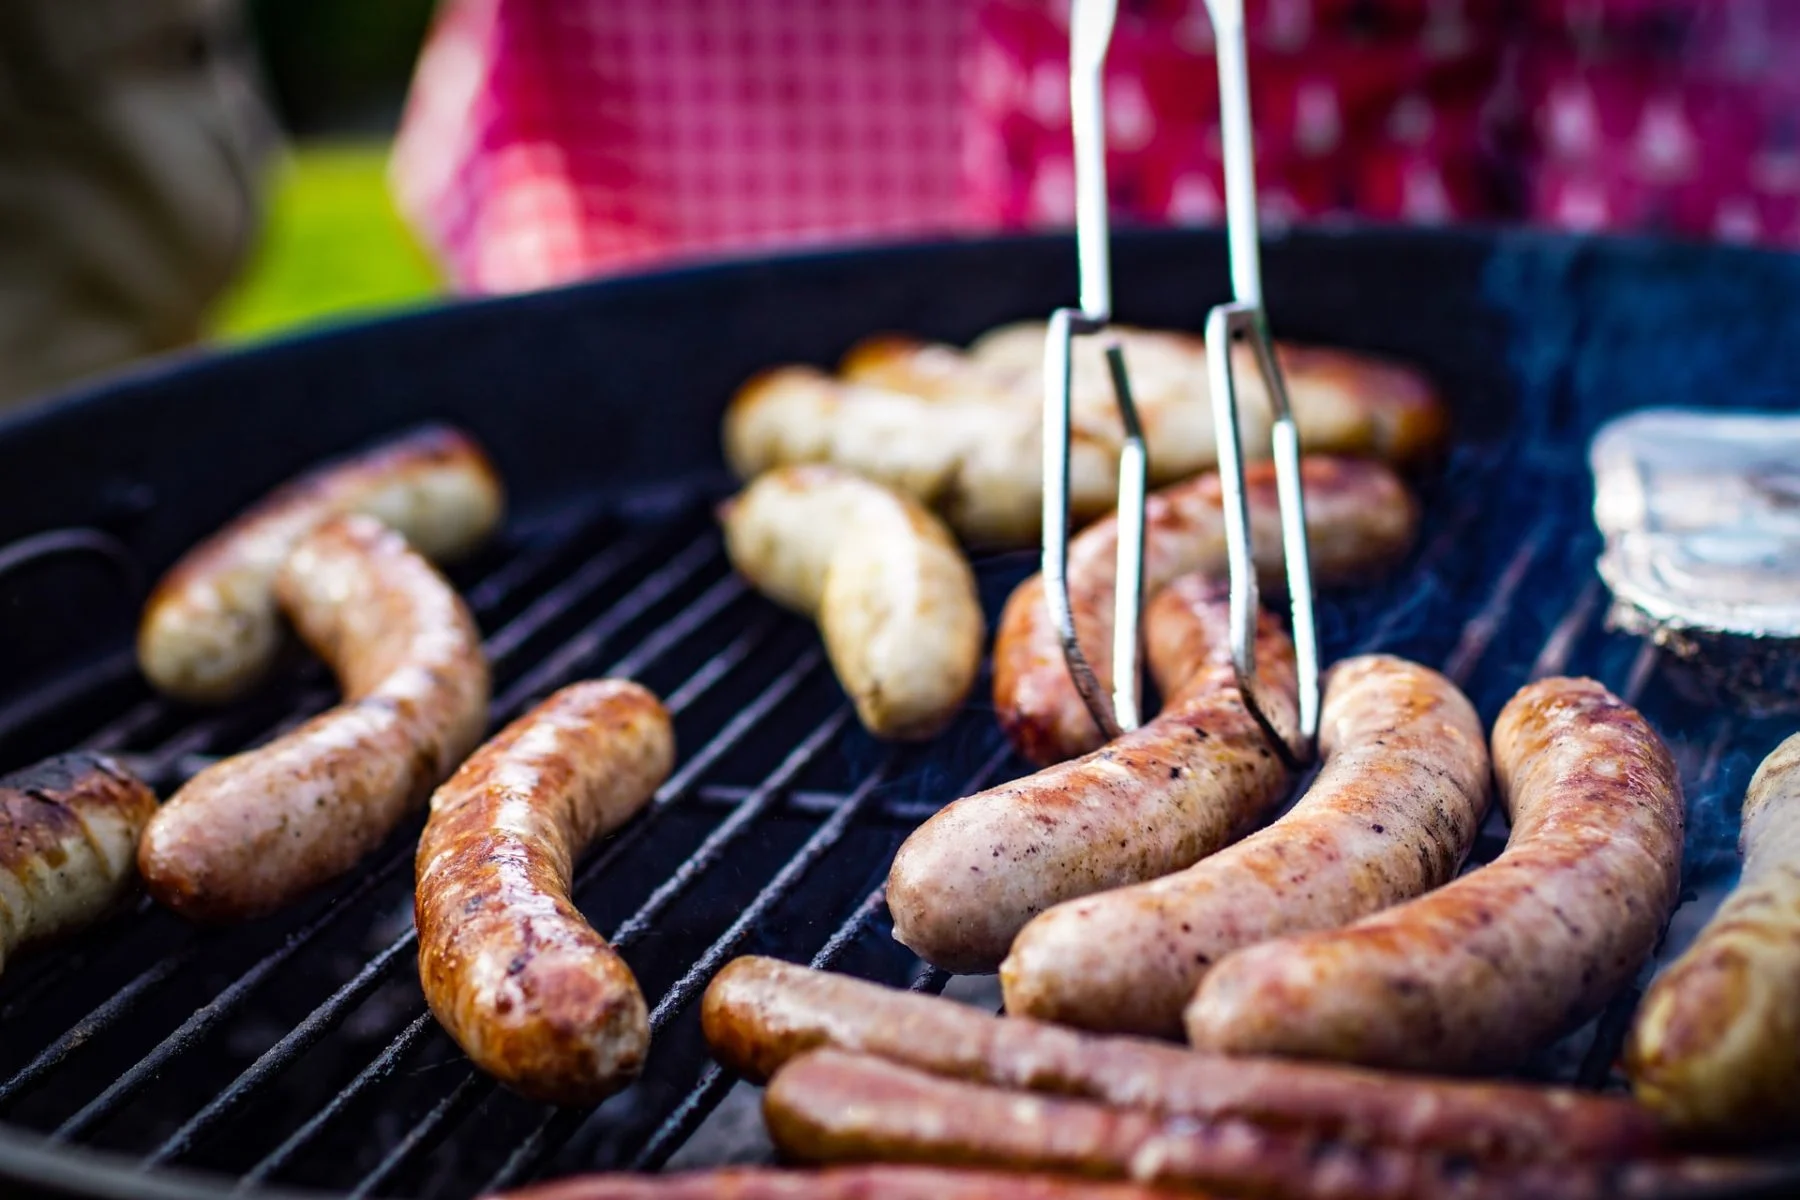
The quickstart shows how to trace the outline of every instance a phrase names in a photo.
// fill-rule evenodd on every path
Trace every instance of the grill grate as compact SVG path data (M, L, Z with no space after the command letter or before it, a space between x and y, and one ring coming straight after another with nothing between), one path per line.
M553 1109L515 1097L474 1071L432 1021L418 990L410 915L411 851L420 822L409 823L356 877L289 913L238 931L194 931L147 903L54 953L19 963L0 982L0 1119L70 1145L108 1147L152 1169L175 1164L213 1171L243 1192L274 1183L366 1195L465 1195L571 1169L662 1166L703 1123L734 1083L706 1058L694 1003L715 970L739 952L769 953L933 991L946 982L892 942L878 884L906 831L946 800L1019 772L984 704L986 679L953 729L927 747L883 748L857 729L809 628L753 595L732 575L707 511L712 496L701 491L649 515L591 501L525 530L458 578L484 629L495 672L495 723L510 719L555 687L588 674L631 675L663 695L677 722L680 766L645 813L603 845L577 873L577 900L633 965L651 1002L656 1039L643 1081L592 1111ZM1678 951L1730 871L1734 798L1780 728L1718 715L1671 685L1657 652L1604 631L1583 484L1573 463L1526 465L1499 449L1463 450L1428 503L1424 547L1407 576L1323 604L1320 623L1327 657L1382 648L1443 666L1489 719L1526 678L1564 671L1593 674L1642 705L1675 746L1694 814L1687 898L1663 953ZM331 703L329 682L317 667L295 666L290 684L231 712L191 714L143 692L128 656L116 653L0 710L0 735L79 723L91 748L133 753L164 769L258 742ZM1607 1086L1635 992L1520 1072ZM1033 562L1019 553L976 564L990 615ZM1524 504L1491 503L1500 476L1530 470L1532 486L1505 489ZM1489 859L1505 841L1497 814L1484 830L1474 858Z

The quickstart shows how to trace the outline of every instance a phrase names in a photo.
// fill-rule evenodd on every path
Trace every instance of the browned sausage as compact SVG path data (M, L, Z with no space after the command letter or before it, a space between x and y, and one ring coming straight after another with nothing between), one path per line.
M1483 1159L1614 1159L1642 1156L1659 1147L1659 1127L1650 1113L1628 1100L1561 1088L1395 1076L1349 1067L1259 1058L1227 1058L1130 1038L1092 1036L1020 1017L1001 1018L966 1005L764 958L738 958L717 975L702 1002L703 1029L717 1059L752 1080L766 1080L792 1057L822 1047L877 1056L935 1074L999 1087L1067 1095L1173 1116L1218 1121L1237 1119L1328 1136L1348 1143L1434 1149Z
M675 741L669 716L652 693L629 681L590 681L563 688L484 745L434 795L417 854L416 921L422 989L438 1021L481 1068L530 1098L564 1104L592 1104L632 1080L641 1066L650 1042L645 1002L630 968L586 921L568 896L574 863L584 848L643 808L672 768Z
M1022 756L1043 766L1098 748L1103 738L1074 685L1044 596L1042 577L1033 575L1013 592L1000 619L994 648L994 701L1003 730ZM1308 457L1301 462L1314 579L1323 584L1346 582L1379 570L1405 555L1415 537L1419 515L1416 504L1391 468L1369 461ZM1151 495L1146 512L1144 594L1151 597L1178 577L1196 571L1221 574L1226 560L1219 477L1209 474ZM1070 542L1068 569L1070 600L1083 650L1105 689L1111 688L1111 652L1117 522L1107 518L1084 531ZM1272 464L1248 465L1245 474L1256 563L1267 587L1284 586L1277 490Z
M1076 1100L1009 1091L927 1075L878 1059L821 1049L796 1058L776 1074L764 1096L764 1116L775 1144L790 1159L812 1163L919 1162L1063 1173L1286 1200L1603 1200L1613 1197L1662 1195L1681 1182L1757 1177L1757 1169L1730 1163L1584 1164L1477 1164L1469 1160L1385 1147L1352 1147L1242 1122L1202 1122Z
M474 621L455 591L400 535L369 516L332 518L301 539L275 580L276 596L302 639L332 667L344 692L344 703L257 749L230 757L197 774L152 818L139 849L139 868L153 897L186 916L205 921L238 921L273 911L351 868L427 797L479 742L487 717L489 674Z
M1321 729L1322 770L1312 788L1288 814L1258 833L1170 876L1060 904L1024 926L1001 968L1007 1012L1098 1030L1179 1037L1183 1009L1210 966L1232 950L1283 935L1339 927L1452 879L1474 841L1491 796L1488 752L1481 721L1456 686L1435 671L1389 656L1372 654L1336 665L1325 688Z
M1156 596L1146 613L1151 668L1169 699L1161 716L1092 754L950 804L913 832L895 858L886 888L896 938L933 964L958 972L994 970L1025 923L1055 903L1177 871L1239 836L1284 795L1290 774L1242 702L1229 656L1228 609L1223 585L1190 576ZM1293 646L1269 614L1262 613L1256 646L1265 704L1280 727L1292 727L1295 698Z
M283 486L189 552L162 579L146 604L138 636L138 656L143 673L158 689L184 700L213 703L234 699L258 683L276 657L283 632L272 589L279 570L303 535L334 515L365 513L400 531L420 553L435 561L451 561L475 549L499 525L505 501L500 481L480 448L462 432L434 426L353 456L330 462Z
M655 1176L618 1173L574 1177L513 1192L491 1200L988 1200L1170 1200L1178 1195L1193 1200L1195 1194L1060 1176L902 1165L848 1166L817 1171L758 1168L729 1168Z
M1229 955L1206 976L1185 1016L1193 1045L1227 1052L1328 1058L1381 1066L1457 1071L1509 1064L1596 1012L1652 952L1676 900L1683 838L1683 794L1669 751L1641 715L1592 680L1551 678L1526 686L1505 706L1494 728L1493 755L1501 797L1514 827L1501 857L1435 892L1338 930L1270 941Z
M0 967L21 949L48 942L93 923L111 911L131 891L135 878L135 855L140 835L158 807L150 788L104 756L77 752L51 759L0 778Z
M1751 781L1742 808L1743 869L1739 882L1689 948L1653 985L1637 1013L1625 1061L1638 1097L1678 1126L1715 1137L1738 1140L1773 1139L1800 1131L1800 735L1794 735L1767 757Z

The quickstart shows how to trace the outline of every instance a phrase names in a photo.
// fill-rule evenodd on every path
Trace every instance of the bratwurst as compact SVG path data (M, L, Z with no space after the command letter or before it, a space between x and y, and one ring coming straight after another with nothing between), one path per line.
M1679 1128L1737 1141L1781 1136L1800 1129L1800 734L1790 737L1765 759L1751 781L1742 808L1743 869L1737 885L1685 953L1654 983L1640 1007L1626 1051L1626 1066L1638 1098Z
M725 506L722 516L727 552L736 569L769 598L817 620L832 665L865 728L880 738L923 739L937 734L958 712L980 670L985 624L970 564L942 522L907 496L833 466L783 468L763 475Z
M53 758L0 778L0 968L22 949L52 941L95 922L117 906L134 888L136 851L140 835L157 808L156 797L146 785L103 755L76 753Z
M445 1029L481 1068L529 1098L567 1105L594 1103L634 1079L649 1048L646 1002L630 969L602 936L587 923L569 896L573 864L584 848L643 808L669 773L675 752L671 718L652 694L632 682L593 680L563 688L490 740L435 792L417 854L416 920L421 981L429 1005Z
M711 983L702 1004L702 1025L716 1059L753 1081L765 1081L789 1060L818 1047L875 1056L937 1075L1009 1089L1067 1095L1160 1114L1214 1122L1237 1120L1325 1136L1345 1143L1434 1150L1491 1161L1527 1159L1628 1159L1662 1150L1658 1124L1649 1112L1628 1100L1572 1089L1388 1074L1338 1065L1204 1054L1135 1038L1088 1035L1018 1016L1001 1017L956 1002L765 958L745 957L728 964Z
M334 518L303 536L275 578L276 597L302 639L331 666L345 695L342 704L264 745L209 766L180 789L151 820L138 851L139 869L153 898L191 919L219 922L241 920L272 912L349 869L425 799L478 743L487 721L489 673L474 620L454 590L399 534L366 515Z
M466 435L448 428L430 427L360 454L331 462L281 487L179 560L159 583L146 604L136 642L143 674L161 691L189 702L220 703L253 689L275 661L283 637L274 591L274 579L304 535L333 516L356 513L373 516L402 533L418 552L436 562L450 562L476 549L499 525L504 505L502 485L481 449Z
M1005 606L995 638L993 699L1002 728L1021 756L1046 766L1096 749L1103 739L1068 670L1059 634L1049 613L1042 577L1035 574L1017 587ZM1393 470L1377 462L1311 456L1301 461L1311 562L1315 580L1326 586L1368 577L1402 557L1413 544L1419 517L1417 505ZM1197 571L1222 576L1226 556L1221 483L1214 473L1151 495L1146 508L1143 593L1150 598L1180 575ZM1112 631L1118 532L1115 518L1088 527L1070 542L1067 574L1071 607L1080 644L1104 690L1112 687ZM1270 589L1286 587L1277 486L1272 463L1247 466L1245 484L1251 519L1252 544L1259 576Z
M1640 714L1590 679L1550 678L1526 686L1504 707L1493 730L1492 750L1501 800L1513 824L1508 846L1496 860L1422 897L1337 930L1274 940L1230 954L1207 974L1185 1015L1188 1034L1195 1047L1233 1053L1326 1058L1379 1066L1455 1072L1509 1064L1595 1013L1634 973L1654 948L1677 898L1683 837L1683 805L1678 773L1665 745Z
M743 1167L650 1176L623 1172L578 1176L499 1195L490 1200L1176 1200L1181 1196L1194 1200L1193 1194L1062 1176L903 1165L847 1166L817 1171Z
M1323 766L1313 786L1290 812L1263 830L1173 875L1064 903L1038 916L1020 932L1000 970L1008 1012L1103 1031L1180 1037L1183 1008L1211 965L1240 947L1289 934L1335 928L1441 885L1453 877L1470 850L1490 799L1490 767L1483 728L1474 709L1453 683L1430 669L1383 654L1340 662L1331 672L1324 694L1320 739Z
M1058 902L1153 878L1183 868L1238 837L1284 795L1291 775L1245 706L1230 659L1228 599L1224 585L1190 575L1162 591L1146 609L1149 666L1168 700L1160 716L1098 751L947 805L917 829L899 849L886 890L896 938L931 963L956 972L992 971L1026 921ZM1278 728L1291 731L1296 703L1294 647L1267 612L1260 614L1256 642L1262 702Z

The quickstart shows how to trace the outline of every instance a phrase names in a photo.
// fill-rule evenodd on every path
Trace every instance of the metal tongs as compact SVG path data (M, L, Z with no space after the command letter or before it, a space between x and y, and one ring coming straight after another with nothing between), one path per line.
M1299 438L1263 309L1243 0L1206 0L1217 47L1225 173L1227 233L1235 300L1212 308L1206 326L1209 377L1224 502L1233 665L1247 708L1289 766L1308 764L1315 756L1320 706L1320 677L1314 604L1300 471ZM1110 703L1078 642L1067 581L1072 383L1071 348L1074 337L1105 334L1112 317L1102 76L1118 0L1075 0L1072 16L1070 74L1080 305L1056 310L1049 321L1045 361L1043 572L1047 597L1072 678L1097 724L1110 740L1141 724L1139 651L1142 598L1147 452L1120 343L1109 337L1104 349L1124 434L1119 463L1118 540L1113 653L1114 685ZM1276 727L1260 698L1255 651L1259 591L1251 548L1233 347L1240 337L1250 344L1274 413L1271 434L1298 674L1298 728L1293 740Z

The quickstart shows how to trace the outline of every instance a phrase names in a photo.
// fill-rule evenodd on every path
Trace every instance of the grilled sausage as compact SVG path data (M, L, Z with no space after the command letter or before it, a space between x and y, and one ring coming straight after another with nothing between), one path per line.
M587 846L643 808L672 768L675 741L669 716L652 693L628 681L592 681L565 687L489 741L435 792L417 854L416 921L422 989L438 1021L481 1068L529 1098L561 1104L592 1104L635 1078L647 1052L650 1037L645 1001L628 966L574 906L569 895L573 864Z
M276 597L303 640L333 668L345 696L342 704L259 748L217 762L191 779L152 819L139 848L139 870L154 898L191 919L217 922L242 920L273 911L348 870L427 797L479 742L487 717L489 675L475 623L457 594L400 535L368 516L336 517L303 536L275 579Z
M1041 576L1034 575L1015 589L1002 614L995 639L993 697L1001 725L1015 748L1031 762L1046 765L1092 751L1104 740L1069 674L1059 635L1049 613ZM1403 556L1413 542L1420 514L1399 477L1381 463L1311 457L1301 462L1314 579L1328 585L1367 576ZM1220 481L1210 473L1151 496L1145 513L1144 594L1151 597L1178 576L1197 571L1223 575L1226 554ZM1110 688L1117 524L1109 518L1080 533L1070 544L1068 566L1070 601L1081 646L1103 687ZM1276 482L1272 463L1248 466L1245 475L1257 569L1267 587L1285 588Z
M1368 355L1333 348L1277 343L1276 351L1303 446L1314 452L1371 454L1402 465L1427 460L1441 450L1448 435L1448 410L1418 371ZM1029 405L1041 403L1046 325L1040 321L1001 326L977 339L965 353L948 346L889 335L868 339L847 354L841 369L845 378L920 395L951 399L972 394L1011 396ZM1108 332L1123 344L1135 399L1142 412L1197 411L1208 416L1204 461L1184 460L1185 474L1214 465L1205 341L1193 334L1112 325ZM1117 424L1101 339L1089 338L1073 342L1073 401L1078 417ZM1249 346L1239 345L1236 361L1245 452L1255 454L1264 446L1271 413Z
M1173 875L1058 905L1023 927L1001 969L1007 1012L1098 1030L1180 1037L1183 1008L1211 964L1235 949L1283 935L1338 927L1447 882L1467 856L1490 800L1490 770L1483 728L1473 708L1451 681L1426 668L1381 654L1343 661L1331 673L1324 696L1321 730L1322 771L1298 805L1270 827Z
M830 661L865 727L878 737L924 739L940 731L962 706L980 668L985 626L970 565L950 534L934 516L903 495L833 466L792 467L765 474L727 505L722 518L727 549L734 566L767 596L818 621Z
M1230 659L1226 594L1222 585L1189 576L1157 596L1146 611L1150 666L1169 701L1159 717L1091 754L949 804L911 834L895 858L886 888L896 938L928 961L957 972L994 970L1024 923L1056 903L1179 870L1237 837L1283 796L1290 775L1243 704ZM1295 690L1293 646L1267 613L1259 616L1256 649L1265 705L1281 727L1292 727Z
M160 581L144 609L136 645L143 674L161 691L186 701L216 703L239 697L258 683L276 658L283 632L273 593L273 579L303 535L335 514L368 513L401 532L421 554L437 562L451 561L472 551L499 525L504 504L501 483L480 448L464 434L447 428L430 427L359 454L331 462L281 487L223 529L187 553Z
M1800 1127L1800 734L1787 739L1760 765L1744 800L1741 845L1745 860L1739 882L1687 951L1653 984L1637 1015L1626 1053L1626 1065L1638 1097L1676 1126L1719 1138L1743 1140L1790 1135Z
M1477 1166L1469 1160L1384 1147L1350 1147L1242 1122L1204 1122L1100 1105L1087 1101L1018 1093L927 1075L881 1060L820 1049L796 1058L776 1074L764 1095L764 1116L774 1143L788 1159L812 1163L915 1162L1065 1173L1284 1200L1608 1200L1614 1197L1666 1195L1673 1184L1753 1178L1775 1172L1727 1163L1514 1164Z
M813 463L834 465L886 485L935 510L966 542L993 547L1032 544L1041 525L1042 412L1006 402L973 399L949 403L837 380L811 368L787 366L753 378L734 398L724 418L725 459L745 481L777 468ZM1074 520L1089 521L1115 506L1118 488L1116 448L1083 428L1072 433L1070 502Z
M726 458L744 480L781 465L827 461L887 483L933 507L970 543L1028 545L1039 537L1041 514L1041 429L1044 328L1042 323L996 330L967 352L886 335L852 349L838 379L808 367L781 368L753 378L732 401L723 424ZM1416 373L1340 351L1279 348L1303 445L1311 452L1373 454L1404 463L1426 458L1441 448L1448 426L1443 404ZM1123 340L1148 449L1152 484L1174 483L1213 466L1218 461L1202 342L1192 335L1114 328ZM1123 437L1098 339L1079 339L1073 346L1071 507L1074 521L1084 522L1110 510L1117 495L1117 455ZM1266 456L1269 409L1247 359L1240 371L1245 453Z
M102 755L76 753L50 759L0 778L0 968L18 952L88 926L114 909L132 888L137 840L158 806L148 786Z
M1457 1071L1509 1064L1597 1011L1652 952L1676 900L1683 838L1683 794L1667 747L1639 714L1592 680L1551 678L1526 686L1504 708L1493 730L1493 755L1500 795L1513 824L1508 847L1495 861L1427 895L1338 930L1280 939L1235 952L1208 972L1185 1016L1193 1045L1227 1052L1329 1058L1381 1066Z
M1241 1120L1325 1136L1348 1143L1431 1149L1493 1161L1526 1159L1624 1159L1657 1151L1660 1127L1648 1111L1629 1101L1571 1089L1390 1075L1349 1067L1261 1058L1227 1058L1130 1038L1090 1036L1014 1015L1003 1018L955 1002L767 959L740 958L718 973L701 1006L704 1031L716 1059L741 1074L762 1082L797 1054L823 1047L884 1058L934 1074L998 1087L1067 1095L1170 1116L1210 1121Z
M731 1168L653 1176L620 1173L579 1176L513 1192L490 1200L991 1200L1170 1200L1185 1193L1059 1176L901 1165L846 1166L819 1171Z

